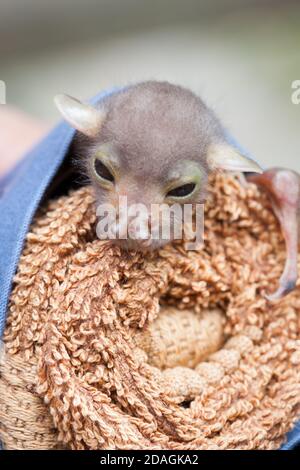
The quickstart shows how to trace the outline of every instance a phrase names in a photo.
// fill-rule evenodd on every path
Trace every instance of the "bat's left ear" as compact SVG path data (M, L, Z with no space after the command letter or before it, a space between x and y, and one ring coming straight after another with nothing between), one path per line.
M254 161L238 152L238 150L228 144L224 143L217 144L213 144L208 148L207 159L208 164L211 169L217 169L229 171L234 172L249 172L262 173L263 171L259 165Z
M72 127L86 135L90 137L95 137L99 133L102 124L105 118L104 112L99 109L97 109L90 105L82 102L68 95L61 94L55 96L54 101L58 109L64 118Z

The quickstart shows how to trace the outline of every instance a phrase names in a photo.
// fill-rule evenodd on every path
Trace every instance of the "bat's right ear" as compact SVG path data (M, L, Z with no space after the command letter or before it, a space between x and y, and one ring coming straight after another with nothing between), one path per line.
M228 171L233 172L247 172L262 173L263 171L259 165L253 160L243 155L236 149L230 145L226 143L218 143L210 146L208 150L207 159L209 165L211 169L216 169Z
M58 109L62 115L65 120L74 128L86 135L90 137L95 137L99 132L102 124L105 118L104 112L88 104L83 103L76 99L70 96L64 94L60 94L55 96L54 101Z

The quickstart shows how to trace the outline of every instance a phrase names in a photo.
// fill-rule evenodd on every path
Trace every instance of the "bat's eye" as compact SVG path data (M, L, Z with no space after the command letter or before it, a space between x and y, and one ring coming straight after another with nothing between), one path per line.
M114 177L110 170L107 167L100 159L96 158L94 161L94 168L96 175L102 179L103 180L110 182L114 182Z
M188 196L192 194L195 189L196 185L195 183L188 183L183 185L182 185L175 188L171 190L167 193L167 197L178 198L183 198Z

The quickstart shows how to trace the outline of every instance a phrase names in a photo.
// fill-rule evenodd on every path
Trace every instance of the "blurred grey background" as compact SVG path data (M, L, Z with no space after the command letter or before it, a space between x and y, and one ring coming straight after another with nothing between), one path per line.
M300 105L291 104L292 82L300 78L300 2L268 0L202 0L47 0L0 0L0 79L6 81L8 102L42 119L53 123L60 118L53 104L53 97L56 93L65 92L84 99L105 88L145 79L163 79L189 87L204 98L235 136L255 157L264 166L276 165L287 166L300 170Z

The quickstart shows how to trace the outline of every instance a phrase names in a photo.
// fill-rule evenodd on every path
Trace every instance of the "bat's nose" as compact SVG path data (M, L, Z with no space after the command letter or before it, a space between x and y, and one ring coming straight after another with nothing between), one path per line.
M137 219L129 219L128 224L128 235L130 239L139 241L148 240L151 238L151 223L150 216L146 215Z
M146 213L142 213L135 216L129 215L120 214L116 223L114 231L116 235L116 237L125 240L127 239L141 242L142 241L151 239L151 216Z

